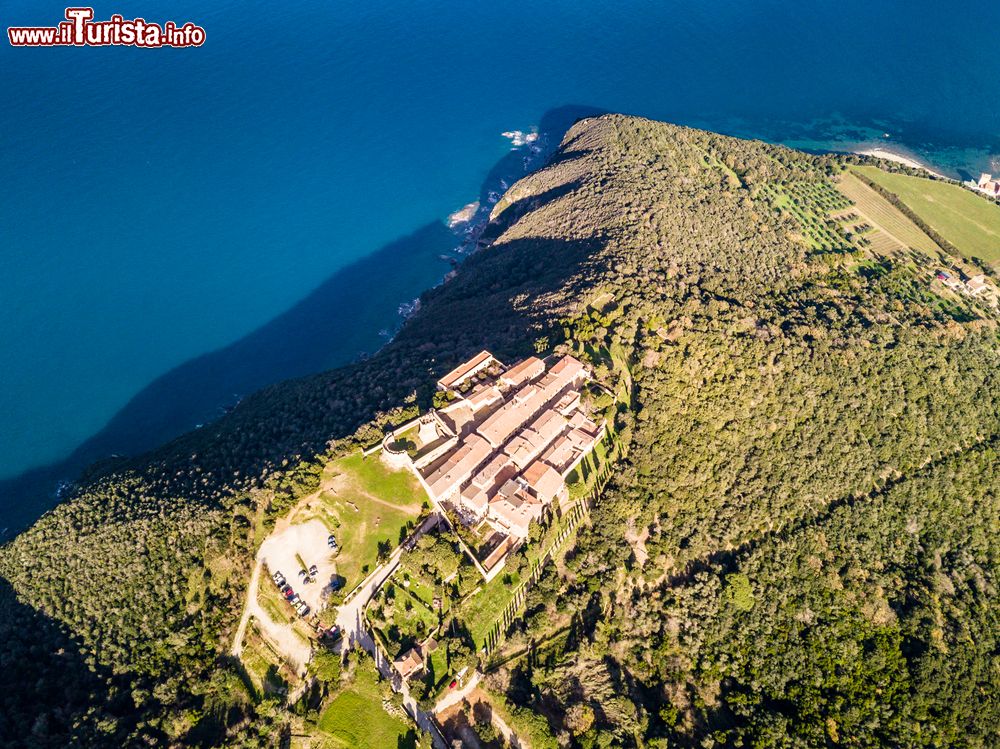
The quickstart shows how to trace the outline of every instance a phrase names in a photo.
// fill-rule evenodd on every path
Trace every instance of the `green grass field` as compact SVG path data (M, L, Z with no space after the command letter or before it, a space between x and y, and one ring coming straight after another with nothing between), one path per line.
M285 624L290 624L294 618L292 608L282 597L276 586L269 584L266 582L258 586L257 601L274 622Z
M398 545L402 528L419 517L426 495L416 478L410 472L389 470L376 455L366 458L359 453L330 463L324 473L320 510L312 514L325 522L337 538L340 548L336 561L337 573L345 578L344 591L349 591L365 577L377 564L379 545L392 550ZM311 517L308 513L295 520L302 521Z
M956 185L924 178L886 172L876 167L855 167L858 172L893 193L911 210L962 253L966 258L977 257L996 266L1000 265L1000 206L974 194Z
M288 680L295 677L282 662L280 657L261 637L255 625L251 625L247 633L244 648L241 655L241 660L252 683L259 696L268 693L277 693L287 687Z
M438 624L438 616L429 606L396 581L393 581L393 597L391 599L384 591L375 599L380 609L388 617L386 622L372 620L374 626L379 628L385 641L389 644L390 655L395 658L406 648L425 639ZM395 627L395 637L391 637L393 627Z
M339 745L347 749L384 749L388 747L417 747L417 734L404 720L388 714L381 706L381 695L373 668L369 661L358 666L353 683L340 692L321 715L318 724L319 729L333 737Z
M838 189L855 202L855 209L875 225L904 247L911 247L935 257L940 248L920 228L888 201L850 172L845 172L838 183Z
M513 560L508 560L508 567L502 572L463 602L458 616L468 628L476 647L482 647L486 637L495 624L501 613L513 597L521 582L519 577L513 569ZM512 579L508 586L504 581L507 575Z

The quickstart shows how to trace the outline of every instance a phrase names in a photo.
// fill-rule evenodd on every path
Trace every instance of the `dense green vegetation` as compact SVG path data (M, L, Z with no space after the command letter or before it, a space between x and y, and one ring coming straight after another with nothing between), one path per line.
M80 481L63 504L0 551L2 659L5 696L0 742L24 746L111 745L279 746L290 736L296 710L320 711L310 725L330 739L352 729L375 693L347 689L336 666L321 663L325 686L288 711L225 657L255 547L274 519L323 482L322 466L432 405L434 377L485 346L505 359L536 351L571 351L589 360L607 390L587 394L609 412L616 437L615 468L589 518L526 596L525 611L487 666L497 709L539 746L996 746L1000 712L997 663L998 461L1000 351L995 318L986 308L941 304L909 256L868 258L826 214L851 208L835 187L849 159L817 156L633 118L606 116L574 125L550 166L515 185L496 207L484 244L451 281L423 295L421 310L379 354L353 366L267 388L216 422L143 457L104 464ZM449 604L429 618L395 615L406 597L376 602L378 626L417 641L438 621L446 667L476 660L477 636L522 579L554 525L537 529L531 544L489 588L474 594L476 572L452 542L431 538L403 564L418 605L443 590Z
M561 201L562 233L571 233L597 211L613 258L597 277L618 301L617 317L591 334L628 350L636 385L634 413L621 415L631 447L562 570L551 567L508 650L545 642L568 615L574 624L566 644L498 669L489 678L518 703L546 715L552 731L582 746L823 746L832 741L857 746L995 746L998 711L994 648L997 541L990 536L998 509L992 443L1000 422L996 399L998 348L995 321L978 313L962 324L935 304L904 261L870 266L852 256L816 255L817 243L797 241L815 228L794 222L794 211L769 211L753 198L758 193L774 205L775 188L757 189L759 184L792 185L800 196L825 194L799 185L838 176L832 161L635 121L615 120L577 132L570 142L595 178ZM540 192L574 168L559 165L517 187ZM706 150L739 176L740 185L699 163ZM542 233L544 208L507 232ZM593 710L596 720L583 731L569 724L579 706Z

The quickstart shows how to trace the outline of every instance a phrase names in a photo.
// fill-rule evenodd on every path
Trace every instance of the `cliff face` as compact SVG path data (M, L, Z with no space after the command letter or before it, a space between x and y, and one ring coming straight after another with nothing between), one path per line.
M981 531L995 521L998 344L994 319L985 310L928 292L919 257L874 255L837 224L839 160L634 118L607 114L574 125L548 166L512 187L497 205L481 251L466 261L453 280L423 295L421 310L380 354L350 367L273 386L248 398L220 421L82 484L71 498L0 552L0 572L11 583L8 628L41 610L52 629L33 660L40 679L55 678L62 661L50 653L69 646L83 685L91 663L102 682L71 709L11 702L4 714L36 710L56 736L84 735L121 743L128 735L167 736L175 716L206 709L226 683L215 660L232 625L260 519L275 514L311 480L318 455L374 440L382 427L430 404L435 376L484 347L506 358L553 347L591 360L599 377L626 397L615 426L628 452L566 559L549 569L508 641L511 650L569 631L535 668L500 667L490 682L521 708L539 710L549 731L585 747L608 735L616 745L814 745L847 740L857 745L988 744L996 722L994 653L997 538ZM232 707L252 721L264 719L249 701ZM23 654L9 649L3 657L23 665Z

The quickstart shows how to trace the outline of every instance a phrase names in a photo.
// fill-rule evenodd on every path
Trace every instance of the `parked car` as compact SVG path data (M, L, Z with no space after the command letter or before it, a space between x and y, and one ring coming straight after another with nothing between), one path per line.
M327 542L330 549L336 549L338 546L335 536L332 534L328 536L328 540Z
M305 569L300 569L298 572L298 577L303 578L307 576L307 573Z
M293 589L289 587L283 591L284 597L288 600L293 600L296 595Z
M310 567L309 572L310 576L315 577L318 573L318 568L315 564Z
M280 571L275 571L272 576L272 578L275 583L279 588L283 586L286 582L284 577Z
M450 681L449 689L454 689L457 685L457 679Z

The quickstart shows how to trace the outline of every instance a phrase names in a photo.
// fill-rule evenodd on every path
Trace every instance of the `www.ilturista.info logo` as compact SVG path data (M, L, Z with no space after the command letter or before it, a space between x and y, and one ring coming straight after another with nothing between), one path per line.
M56 26L44 27L8 27L7 32L11 46L102 46L115 45L153 48L201 46L205 42L206 34L204 29L190 22L181 25L168 21L162 24L148 22L141 18L127 20L118 14L113 14L108 21L95 22L93 7L70 7L65 10L65 19Z

